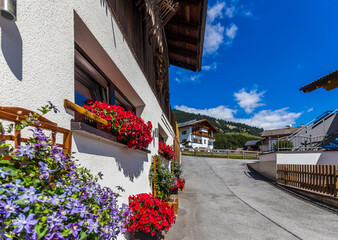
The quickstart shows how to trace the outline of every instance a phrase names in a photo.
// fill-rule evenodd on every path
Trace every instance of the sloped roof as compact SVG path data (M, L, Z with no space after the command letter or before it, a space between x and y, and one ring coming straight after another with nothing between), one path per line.
M195 71L201 71L203 51L203 46L205 31L207 8L208 0L174 0L174 2L179 3L179 8L175 14L168 22L165 26L165 30L166 34L169 53L169 58L170 64L190 70Z
M321 78L306 85L301 88L300 87L300 91L303 91L307 93L317 89L321 87L325 88L327 90L331 90L338 87L338 70L335 71Z
M302 127L295 127L291 128L276 129L270 130L264 130L262 134L261 135L262 137L279 136L291 135L292 134L301 128Z
M217 128L212 125L210 121L206 119L201 119L203 120L193 120L185 122L179 123L178 122L178 127L180 128L188 126L190 126L205 122L210 126L215 133L219 132L218 131Z
M260 140L250 140L252 141L247 141L245 144L245 146L250 146L261 145L262 143L262 141Z

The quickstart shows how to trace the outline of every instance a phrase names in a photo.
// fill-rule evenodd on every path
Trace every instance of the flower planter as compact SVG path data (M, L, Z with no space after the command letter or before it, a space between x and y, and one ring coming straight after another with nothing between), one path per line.
M179 207L178 204L178 197L176 198L174 198L172 202L168 202L169 206L174 210L175 216L177 216Z
M134 236L134 240L159 240L161 236L160 232L155 232L157 233L153 236L152 237L151 233L147 233L140 231L138 232L136 232L132 235Z
M175 190L171 190L171 194L178 194L178 188L173 189Z

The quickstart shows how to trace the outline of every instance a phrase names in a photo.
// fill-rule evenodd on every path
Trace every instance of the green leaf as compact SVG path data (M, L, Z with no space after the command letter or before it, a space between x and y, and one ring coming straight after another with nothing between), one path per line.
M78 240L82 240L85 239L88 235L86 232L82 231L80 233L80 239Z
M46 234L48 230L48 226L44 227L41 225L36 225L35 228L36 233L37 231L38 239L42 239Z
M26 206L25 200L23 199L21 200L15 200L14 203L18 205L22 205Z

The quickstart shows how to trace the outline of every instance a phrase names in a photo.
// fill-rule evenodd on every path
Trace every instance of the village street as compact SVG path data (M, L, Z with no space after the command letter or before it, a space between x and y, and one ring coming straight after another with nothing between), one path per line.
M179 211L176 223L170 230L166 236L166 240L213 240L236 239L337 239L338 233L338 214L295 196L267 181L248 169L246 163L251 162L246 160L215 159L209 158L198 158L183 156L182 162L186 181L186 189L180 194L179 205Z

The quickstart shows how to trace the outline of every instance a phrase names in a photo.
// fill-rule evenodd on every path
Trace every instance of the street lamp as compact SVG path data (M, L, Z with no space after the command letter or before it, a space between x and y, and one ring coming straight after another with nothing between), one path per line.
M0 0L0 13L1 17L2 17L10 21L16 21L16 10L17 0Z

